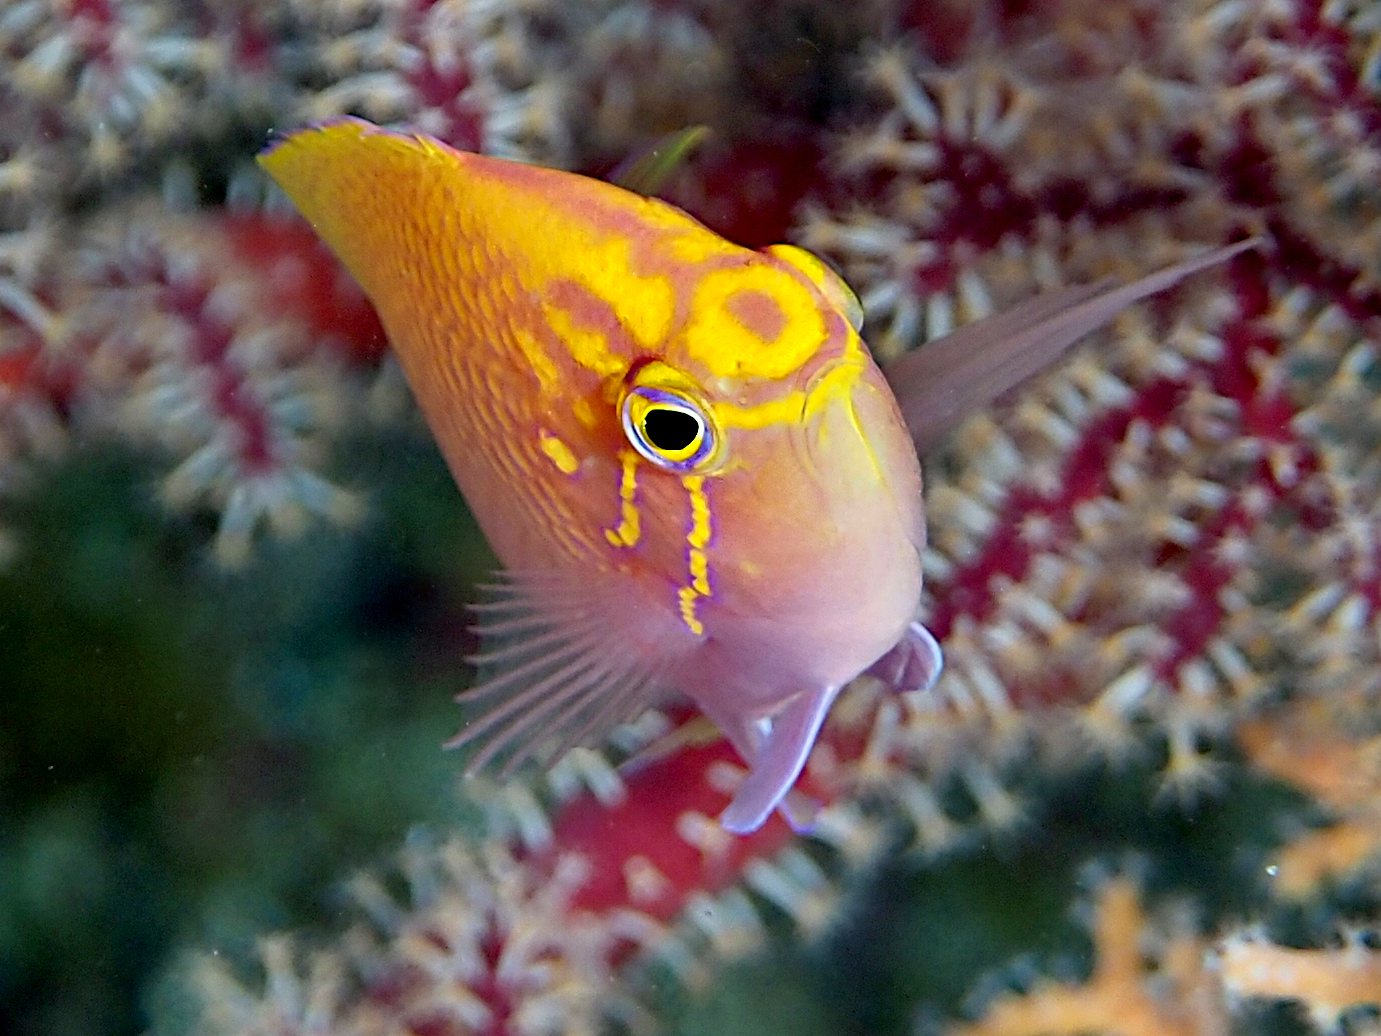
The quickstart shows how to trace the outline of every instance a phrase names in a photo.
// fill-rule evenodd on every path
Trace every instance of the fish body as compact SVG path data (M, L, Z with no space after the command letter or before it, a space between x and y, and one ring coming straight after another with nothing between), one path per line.
M508 575L479 632L500 644L488 653L490 677L466 697L479 707L460 739L479 741L481 763L508 751L520 756L548 737L578 739L627 716L666 688L685 692L729 736L753 770L724 818L736 830L756 828L791 787L834 694L905 637L919 599L924 531L918 458L890 389L851 322L858 308L847 288L818 259L788 245L757 252L731 244L670 205L592 179L456 151L438 143L347 120L289 136L260 160L371 297L455 479Z
M909 690L930 686L941 668L939 647L915 618L925 536L916 441L929 442L960 416L1041 367L1071 342L1131 302L1247 245L1234 246L1120 289L1072 288L968 328L905 358L888 376L903 389L902 406L860 338L861 309L847 286L819 259L791 245L749 251L718 236L675 207L587 177L459 152L435 141L345 119L290 135L259 159L371 297L450 470L506 572L481 614L483 680L460 697L473 714L453 743L476 743L471 769L544 751L552 756L628 717L670 689L684 693L726 734L750 769L721 820L730 831L752 831L785 802L838 690L866 670Z

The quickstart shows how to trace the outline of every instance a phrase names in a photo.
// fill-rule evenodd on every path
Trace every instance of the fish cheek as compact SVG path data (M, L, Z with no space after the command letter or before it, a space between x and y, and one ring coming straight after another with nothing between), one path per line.
M717 579L716 599L731 612L767 614L794 610L803 591L799 584L811 582L811 571L836 538L819 482L802 462L804 450L795 431L784 425L751 429L734 429L729 446L734 465L710 481L709 492L716 532L709 548L710 563Z

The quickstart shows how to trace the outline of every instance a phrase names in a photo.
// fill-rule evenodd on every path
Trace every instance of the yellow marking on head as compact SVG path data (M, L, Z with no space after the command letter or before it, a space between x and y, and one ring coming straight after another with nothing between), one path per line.
M740 406L732 403L718 402L712 405L715 418L721 427L737 427L749 429L756 429L783 423L798 422L803 418L807 396L802 390L794 390L784 396L750 407Z
M703 364L716 377L758 376L765 378L781 378L800 368L820 347L826 339L826 325L819 306L806 287L785 271L762 262L752 265L716 270L705 275L698 286L692 304L692 321L686 336L686 348L691 358ZM744 305L756 296L769 296L781 310L781 327L770 341L759 332L760 319L748 326L735 313L744 313Z
M861 329L864 317L860 301L854 293L835 271L816 255L796 246L788 244L774 244L764 250L791 265L807 276L821 291L829 302L842 312L856 331Z
M554 463L558 470L567 475L573 474L578 468L579 464L574 454L566 443L556 436L544 430L539 430L539 446L543 453Z
M675 315L675 290L669 278L662 275L640 276L631 269L630 243L617 241L581 241L571 243L580 258L578 273L549 280L545 286L544 317L565 345L573 361L603 377L622 377L636 352L657 352L663 347Z
M591 328L577 326L570 312L560 306L549 305L544 307L544 316L576 362L602 377L621 377L629 365L629 360L611 351L606 334Z
M579 286L614 312L623 328L642 350L651 351L660 347L670 333L675 313L675 288L668 276L661 274L642 275L633 269L633 243L623 237L589 234L565 243L563 250L567 249L578 258L578 272L574 274Z
M708 232L701 228L696 228L695 232L684 233L671 238L667 243L672 257L677 262L692 265L699 265L709 260L719 258L732 252L742 252L741 248L732 244L713 232Z
M685 475L681 481L689 496L690 510L690 527L687 533L687 564L689 584L678 589L678 604L683 622L696 635L703 633L703 626L697 615L698 600L711 594L708 559L705 549L709 542L712 532L711 516L707 498L704 491L704 476Z
M615 274L609 270L601 270L604 275L596 284L603 288L628 332L644 351L659 351L670 333L675 311L675 289L667 276L637 276L625 266ZM627 246L622 255L627 264Z
M611 545L617 547L631 547L637 544L641 536L640 514L635 504L637 467L640 460L639 454L630 448L620 451L622 471L619 493L621 504L621 519L617 527L605 530L605 537Z
M845 359L828 367L804 390L794 390L776 399L748 407L725 402L712 403L714 417L720 426L756 429L778 424L802 422L817 412L834 397L848 393L864 369L862 362L852 361L847 354Z
M593 409L588 401L584 397L575 399L572 405L572 412L578 422L588 430L594 428L597 422Z
M555 364L532 332L525 328L515 326L514 333L515 339L525 359L537 377L542 394L549 396L558 394L562 388L560 376Z

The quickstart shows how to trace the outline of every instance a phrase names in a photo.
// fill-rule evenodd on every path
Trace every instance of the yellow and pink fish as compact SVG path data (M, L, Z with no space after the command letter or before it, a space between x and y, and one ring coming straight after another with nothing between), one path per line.
M1252 244L1221 249L1123 287L1080 286L1044 295L923 347L881 372L860 337L861 309L852 292L820 259L790 244L753 251L732 244L669 204L582 176L459 152L438 142L346 119L289 135L259 160L371 297L456 481L505 569L496 599L479 607L485 678L460 698L475 711L453 743L478 745L469 768L562 754L674 691L686 695L730 740L749 770L720 820L732 832L752 831L780 806L799 824L809 819L790 793L837 693L853 678L870 671L903 691L930 687L941 669L941 650L917 617L925 536L918 452L961 417L1044 366L1068 345L1137 300Z

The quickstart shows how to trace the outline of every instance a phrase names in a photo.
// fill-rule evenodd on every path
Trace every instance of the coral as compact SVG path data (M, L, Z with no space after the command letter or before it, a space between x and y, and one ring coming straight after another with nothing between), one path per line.
M612 1011L618 998L608 996L615 950L656 940L660 932L640 917L585 919L569 910L571 898L589 874L589 863L565 852L546 869L522 863L494 845L478 849L452 841L433 849L404 854L411 902L399 905L377 880L364 876L354 882L353 895L369 911L373 924L352 934L348 965L323 954L300 972L284 940L267 940L260 949L268 979L269 996L263 999L244 989L217 962L202 960L198 979L214 1008L206 1020L215 1030L268 1034L303 1032L363 1033L392 1030L441 1032L598 1033L601 1015Z
M88 179L107 180L126 172L135 162L191 126L200 101L222 100L211 95L219 75L233 64L230 33L202 33L180 5L129 0L26 0L8 6L0 30L6 100L17 112L9 125L45 126L47 133L32 133L12 152L10 163L25 162L63 172L56 187L69 190Z
M268 281L235 250L235 242L216 216L175 219L148 207L115 212L71 244L73 260L29 293L15 286L16 309L39 352L30 362L41 370L25 378L60 385L68 435L116 434L161 450L176 460L159 493L171 508L209 503L221 515L215 548L224 564L242 560L258 523L266 520L282 533L301 529L306 513L349 522L360 507L348 493L325 480L312 468L322 433L349 417L342 366L305 321L269 303Z
M1275 944L1259 933L1231 932L1215 937L1201 935L1182 917L1149 918L1138 900L1137 884L1125 876L1106 880L1097 891L1092 910L1093 965L1086 981L1064 985L1037 978L1023 994L1003 993L981 1006L982 1016L976 1022L949 1027L949 1036L1056 1036L1089 1032L1146 1036L1230 1033L1233 1014L1241 1014L1251 1001L1284 1001L1302 1004L1319 1032L1341 1032L1344 1019L1353 1009L1381 1006L1381 954L1358 935L1347 939L1341 947L1295 948Z
M0 306L7 351L39 347L41 372L60 366L63 377L83 366L64 353L79 338L102 333L84 324L112 319L113 299L98 300L62 255L108 248L116 254L86 262L121 267L122 287L156 295L162 274L115 243L121 225L147 227L148 236L188 240L187 226L139 193L154 179L174 210L223 199L236 217L204 220L199 232L208 251L277 248L276 276L296 262L310 271L303 307L289 303L281 276L265 278L267 287L225 285L223 295L268 291L266 311L309 318L305 332L334 347L344 338L348 360L372 368L381 340L373 315L348 298L335 318L322 313L341 299L318 245L242 215L258 206L267 190L243 142L268 130L350 113L417 128L461 147L551 164L607 168L665 132L695 121L727 123L734 108L724 40L713 39L702 9L639 3L487 4L455 0L317 4L245 0L230 6L129 0L96 3L28 1L9 6L0 22L0 98L16 112L0 132ZM274 480L253 477L232 457L201 452L166 494L173 503L199 502L225 515L224 559L241 558L260 514L297 528L289 512L342 514L348 507L316 476L331 436L319 436L317 458ZM154 416L141 426L190 460L197 435ZM140 421L75 431L141 439ZM804 186L798 182L775 202L778 226ZM785 161L772 156L767 190ZM243 444L260 435L240 419ZM222 404L234 390L234 375L221 385ZM783 146L793 154L801 152L798 133ZM205 254L197 260L213 271L220 260ZM134 369L127 359L111 361L128 375ZM107 212L89 217L93 197Z
M976 1022L951 1028L951 1036L1042 1036L1094 1032L1134 1036L1170 1036L1229 1032L1220 994L1205 963L1206 946L1193 931L1154 932L1138 900L1137 884L1126 878L1108 880L1097 893L1092 926L1094 961L1088 980L1077 987L1040 982L1023 995L999 997Z
M1298 834L1271 863L1271 872L1279 896L1300 899L1316 894L1323 882L1345 880L1376 860L1381 850L1381 802L1377 801L1381 785L1381 739L1355 722L1342 722L1317 708L1298 707L1269 723L1259 721L1247 723L1239 731L1239 740L1256 768L1307 790L1313 799L1329 811L1332 822L1318 831Z
M1124 318L1112 343L1087 347L998 416L971 421L933 470L927 493L932 534L928 610L952 660L941 691L1007 715L1045 702L1083 703L1085 732L1115 751L1131 718L1150 707L1167 730L1169 780L1188 790L1212 775L1198 749L1243 708L1290 689L1322 696L1344 685L1365 700L1376 670L1374 550L1369 457L1374 439L1365 386L1375 370L1373 272L1354 264L1374 223L1364 201L1350 201L1345 231L1337 208L1323 210L1283 132L1321 133L1342 107L1364 117L1373 101L1342 63L1343 26L1320 26L1311 5L1092 5L1055 4L1040 32L997 59L982 52L938 67L896 46L873 54L867 70L888 106L874 123L845 133L835 151L843 197L807 214L801 241L837 258L859 291L882 352L899 351L1030 293L1051 277L1127 275L1126 255L1151 265L1178 239L1224 240L1237 230L1270 229L1273 245L1234 264L1226 291L1200 279L1170 311ZM1328 49L1316 90L1292 90L1305 46Z
M1219 947L1218 968L1226 994L1238 1001L1252 999L1288 1001L1303 1004L1314 1026L1322 1032L1342 1032L1345 1017L1355 1009L1369 1007L1374 1010L1381 1006L1381 954L1358 934L1346 940L1341 947L1303 949L1273 945L1251 935L1236 935L1223 939Z
M112 1025L82 1017L70 990L108 987L79 960L158 959L172 940L213 947L164 984L157 1032L425 1032L764 1031L791 1002L794 1032L1256 1032L1254 1002L1300 1000L1316 1028L1338 1029L1376 999L1375 897L1380 571L1377 356L1381 24L1372 5L1333 0L771 3L751 9L714 0L245 0L224 4L19 0L0 15L0 302L0 664L24 720L0 724L0 855L0 992L29 1031L143 1030L131 1007ZM800 789L826 805L809 834L775 817L751 838L729 837L714 821L743 772L732 752L680 711L654 712L602 751L576 750L549 774L416 799L452 762L437 753L466 642L456 582L486 564L437 461L418 446L374 315L302 226L284 219L248 160L267 130L344 112L412 126L466 147L606 174L661 133L705 121L713 133L669 192L729 235L757 245L789 234L837 263L863 299L870 342L885 359L1046 288L1108 276L1127 279L1211 245L1258 233L1265 245L1143 307L958 431L926 461L929 535L924 617L943 639L949 666L935 695L894 697L864 678L841 698ZM1145 889L1123 875L1096 889L1090 966L1034 965L1071 896L1072 870L1133 848L1150 861ZM27 896L20 873L105 898L88 912L141 951L103 956L55 922L63 895ZM181 869L215 872L149 929L113 909L122 886L160 890ZM352 868L349 924L281 898L307 878ZM207 843L229 840L207 817L226 817L265 889L249 911ZM146 872L112 849L138 817L167 816ZM399 729L370 710L407 693L437 704L438 722ZM104 823L43 824L80 811L38 779L54 761L73 800L116 803ZM269 820L240 808L277 780L295 805ZM363 844L332 839L388 802L398 811ZM431 826L382 867L367 861L423 815ZM242 953L244 931L298 926L317 929ZM255 729L221 759L205 728ZM745 973L733 1026L703 1013L731 999ZM169 770L128 777L141 751ZM20 930L55 948L15 950Z

